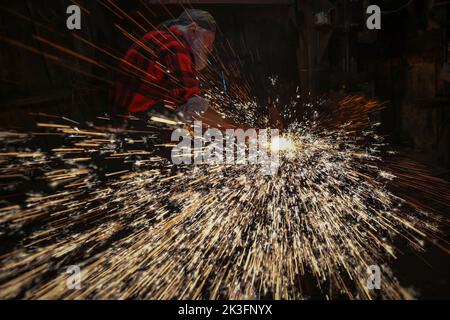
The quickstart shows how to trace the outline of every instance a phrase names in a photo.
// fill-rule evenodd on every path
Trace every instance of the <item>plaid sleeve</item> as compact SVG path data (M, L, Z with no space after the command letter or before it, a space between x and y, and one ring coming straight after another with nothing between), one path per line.
M177 105L186 103L191 97L200 93L199 85L199 81L196 77L193 65L192 56L190 52L186 47L182 46L177 43L177 45L168 46L168 50L163 51L162 62L167 69L165 71L166 87L169 91L167 97L169 101L174 101Z
M117 116L125 115L145 110L148 104L153 103L151 92L147 93L143 84L144 83L153 77L149 72L149 62L138 51L135 47L131 47L122 60L115 79L112 94L113 106L114 114Z
M199 82L196 77L193 65L193 57L187 44L168 33L159 31L150 33L143 38L142 42L136 44L130 49L122 60L119 80L115 84L114 90L115 114L133 114L147 110L153 106L161 104L174 110L178 107L185 104L191 97L200 93Z

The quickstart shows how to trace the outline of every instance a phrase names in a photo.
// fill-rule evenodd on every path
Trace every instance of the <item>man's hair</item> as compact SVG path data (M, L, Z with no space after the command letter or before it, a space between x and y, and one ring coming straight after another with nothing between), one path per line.
M178 18L164 22L158 26L158 29L168 28L175 25L187 26L193 22L197 23L198 26L214 33L216 32L216 21L210 13L206 11L195 9L186 9Z

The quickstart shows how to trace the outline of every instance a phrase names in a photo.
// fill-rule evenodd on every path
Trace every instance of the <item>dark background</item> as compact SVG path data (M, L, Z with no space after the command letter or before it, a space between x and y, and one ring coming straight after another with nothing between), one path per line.
M268 76L279 76L278 94L281 98L280 106L286 102L299 86L304 100L312 100L324 93L341 94L362 93L389 103L381 115L382 129L390 141L406 153L428 165L437 176L450 180L450 31L449 26L450 6L448 1L416 0L355 1L345 0L259 0L181 1L116 0L112 2L118 6L111 11L111 0L99 0L55 1L51 0L17 0L0 2L0 128L34 128L36 120L30 113L43 113L87 121L108 112L108 92L117 61L109 55L80 40L80 37L120 58L131 43L117 26L138 37L161 22L179 15L183 8L194 7L210 11L216 19L220 29L217 35L215 54L221 58L221 63L215 61L214 66L219 72L225 65L229 83L245 87L249 98L254 97L262 104L269 104L272 93ZM404 255L396 263L402 283L414 283L424 298L449 297L448 272L450 268L448 257L436 249L431 248L422 258ZM382 7L382 29L378 31L367 31L365 8L371 3ZM66 27L66 7L78 3L82 8L82 31L69 31ZM325 11L330 23L322 25L315 24L315 14ZM130 19L123 19L123 12L129 15Z
M76 1L20 0L0 3L0 59L2 67L0 71L0 126L31 126L35 121L26 114L37 111L86 118L108 112L106 97L113 71L108 66L101 68L61 51L35 38L38 36L88 57L115 67L118 62L74 37L78 35L120 57L131 43L118 29L115 24L138 37L162 21L175 17L187 6L209 10L217 20L220 29L217 36L216 52L229 72L226 79L233 84L246 86L247 92L264 105L271 96L268 76L278 75L281 104L292 95L298 84L307 98L331 91L345 93L360 92L390 103L382 115L383 129L393 142L409 149L434 166L439 176L449 179L450 158L449 105L450 70L444 66L449 63L449 4L444 1L417 0L371 1L382 7L382 30L369 32L365 27L367 1L245 0L209 0L186 1L134 0L113 2L137 23L121 18L116 9L110 10L108 0L93 1L79 0L75 2L83 7L82 31L68 31L65 25L67 16L64 10ZM314 23L314 15L322 11L329 14L330 24L319 26ZM58 57L61 62L24 48L22 44ZM222 69L220 63L214 63L218 70Z

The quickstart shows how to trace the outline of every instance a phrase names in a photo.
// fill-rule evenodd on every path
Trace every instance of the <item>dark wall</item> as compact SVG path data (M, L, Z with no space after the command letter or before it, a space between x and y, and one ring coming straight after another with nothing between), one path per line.
M383 118L387 132L391 133L395 141L408 147L414 152L422 154L424 160L442 167L440 174L448 179L450 178L450 111L450 78L446 70L450 60L449 50L450 46L450 36L448 6L436 5L437 1L414 1L411 5L404 10L390 14L384 16L384 27L379 34L379 38L376 44L378 48L377 53L378 58L374 59L376 68L375 79L375 91L376 95L391 102L390 107L384 114Z
M438 174L449 179L450 167L450 87L449 49L450 47L449 12L450 3L444 1L422 0L363 0L359 1L341 0L328 1L322 0L315 2L315 7L309 0L299 0L302 4L300 9L306 21L300 28L302 34L310 35L309 41L303 41L302 46L307 46L311 56L301 59L305 61L309 59L310 63L303 66L310 74L309 81L311 86L316 93L335 91L345 94L359 92L387 102L386 108L381 115L383 132L388 136L390 142L402 146L406 150L421 156L423 160L440 168ZM369 4L378 4L382 10L381 21L382 29L373 31L366 28L366 9ZM322 29L308 23L315 12L326 10L330 5L334 21L329 27ZM317 56L325 57L318 61L313 58ZM322 53L326 47L326 53Z
M116 8L107 1L96 1L80 0L75 2L82 6L82 31L68 31L66 27L66 7L74 2L68 1L36 0L19 0L0 6L0 55L2 63L0 78L0 127L33 126L35 120L27 114L39 112L61 115L81 120L104 114L108 111L107 98L109 86L118 63L110 54L120 58L132 42L123 34L122 29L138 38L161 22L179 15L184 7L180 5L150 5L138 0L114 1ZM195 7L209 10L216 18L220 29L217 35L216 52L223 63L213 63L217 70L226 69L226 76L229 83L245 89L241 94L250 98L256 95L262 102L267 95L269 75L279 75L281 81L292 87L297 81L296 54L296 38L291 6L283 5L200 5ZM93 48L87 41L100 48Z
M279 5L196 5L195 7L208 10L215 16L219 26L215 53L220 60L213 60L213 67L218 71L225 70L226 77L235 94L246 99L257 98L262 105L270 104L274 95L287 100L300 82L301 88L318 94L331 91L355 92L361 91L390 103L382 115L384 131L394 143L401 144L423 154L427 160L443 167L447 172L450 167L449 106L449 6L433 0L413 0L410 5L403 7L407 1L298 0L293 6L283 3ZM90 119L108 111L107 97L111 79L118 61L110 56L121 57L131 43L122 30L139 37L159 23L176 16L184 9L183 5L162 5L145 4L141 0L114 1L119 7L113 8L108 1L77 0L83 9L83 30L74 32L66 29L66 9L73 1L31 0L17 0L0 5L0 127L34 126L35 120L28 114L41 112L79 119ZM377 2L383 10L381 31L368 32L365 28L365 5ZM314 12L331 10L336 13L331 27L320 29L312 25ZM268 76L278 75L280 84L273 93ZM54 46L67 48L63 53ZM86 40L102 49L94 49ZM217 72L213 79L220 82Z
M109 22L109 15L97 14L92 8L89 14L83 10L82 22L83 30L74 32L66 30L66 7L73 3L68 1L20 0L9 2L0 6L0 54L2 68L0 90L0 125L9 127L22 126L31 126L34 121L28 114L39 112L76 117L81 113L85 116L92 115L101 108L96 108L98 99L105 94L105 88L107 84L103 79L108 77L108 69L97 67L95 61L99 60L99 55L90 47L75 39L74 34L94 42L112 32L103 32L103 22ZM59 51L56 46L63 47L66 52ZM98 6L97 2L92 2L93 8Z

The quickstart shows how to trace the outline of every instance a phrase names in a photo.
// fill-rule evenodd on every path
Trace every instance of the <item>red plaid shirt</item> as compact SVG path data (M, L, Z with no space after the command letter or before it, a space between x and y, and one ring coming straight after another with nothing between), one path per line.
M200 93L198 80L196 76L193 62L194 60L190 47L179 30L174 25L167 30L157 30L148 33L130 48L123 59L112 93L113 115L126 115L144 111L158 104L173 110L178 106L183 105L192 96Z

